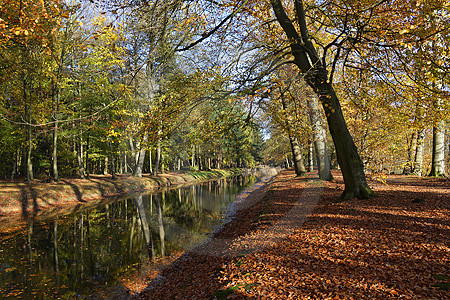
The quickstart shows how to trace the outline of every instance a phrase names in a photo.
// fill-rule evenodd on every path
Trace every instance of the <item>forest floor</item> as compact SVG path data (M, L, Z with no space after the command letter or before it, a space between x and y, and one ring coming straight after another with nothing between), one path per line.
M219 230L210 241L178 256L174 261L160 271L149 272L144 282L139 283L144 289L135 297L144 299L450 299L450 182L446 179L425 179L409 176L388 175L385 183L373 180L368 182L379 196L368 200L355 199L342 202L337 200L344 187L340 173L334 172L335 182L321 182L311 174L306 177L295 177L292 169L282 172L267 185L241 196L233 219ZM122 289L133 295L132 290L123 282Z
M120 197L128 197L136 194L149 193L163 187L189 185L199 182L241 174L241 169L229 169L227 170L216 170L192 172L169 172L155 176L144 174L140 178L129 175L117 175L117 179L113 180L110 175L91 175L89 179L62 179L57 182L49 182L34 180L30 182L18 181L0 181L0 228L11 230L16 226L30 217L35 218L47 218L61 214L65 214L110 201L115 201Z

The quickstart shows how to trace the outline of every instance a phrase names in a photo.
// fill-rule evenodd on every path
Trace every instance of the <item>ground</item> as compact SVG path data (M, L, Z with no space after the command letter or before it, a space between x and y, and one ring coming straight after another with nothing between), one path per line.
M159 271L150 272L145 280L146 288L134 297L142 299L450 299L449 287L450 229L450 185L448 179L421 179L416 177L391 175L381 181L369 180L370 185L379 196L368 200L353 200L341 202L337 200L343 189L342 178L338 172L334 172L335 182L322 182L310 174L306 177L296 177L292 169L281 173L269 183L242 196L233 219L214 235L209 242L181 255L167 267ZM134 290L122 286L132 295Z

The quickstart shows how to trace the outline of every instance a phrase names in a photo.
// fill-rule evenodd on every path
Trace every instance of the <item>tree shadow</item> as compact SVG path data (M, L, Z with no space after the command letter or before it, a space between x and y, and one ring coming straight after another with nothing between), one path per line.
M277 281L287 283L270 287L274 291L280 291L279 299L285 299L284 290L292 291L295 299L305 297L320 299L330 295L349 299L366 295L362 298L398 298L396 292L406 286L410 288L408 296L413 297L439 299L445 291L436 287L438 276L448 274L448 239L450 235L450 221L444 216L450 209L450 196L441 190L446 187L435 186L433 190L419 190L405 189L382 192L379 197L367 200L354 199L342 202L335 202L342 189L329 187L322 189L323 198L312 215L298 229L303 235L294 234L270 247L250 250L249 257L256 253L258 257L246 266L237 268L228 273L237 275L227 281L220 281L222 266L242 264L247 253L241 253L242 256L226 257L215 256L214 252L189 252L184 254L169 267L161 272L159 277L149 282L148 289L143 295L153 300L152 295L160 295L159 290L165 290L171 295L185 295L189 299L190 286L198 287L198 299L214 299L214 290L226 292L230 285L234 288L232 299L252 299L243 290L246 276L255 280L262 277L270 277L271 269L280 270L284 274L295 274L296 281L291 283L278 275L277 271L273 272L274 281L268 280L265 284ZM216 236L224 238L235 239L247 234L258 234L259 229L270 226L281 214L273 214L271 210L288 212L292 207L292 200L299 195L300 189L278 190L273 188L265 192L267 197L279 196L268 210L264 205L264 198L257 204L250 206L236 218L235 231L232 221L228 232L219 232ZM262 262L271 267L264 269L254 267ZM414 199L425 199L415 203ZM257 222L247 222L256 218ZM259 216L269 217L263 220ZM208 250L208 244L202 245Z
M71 187L74 192L76 196L78 201L81 202L86 202L86 201L82 199L82 194L80 190L77 185L69 181L65 180L60 180Z
M37 202L37 194L35 190L30 183L25 184L27 185L21 186L21 199L20 197L21 205L21 213L23 218L26 219L32 218L36 216L40 209Z
M449 181L440 181L435 178L419 178L403 177L389 178L388 176L387 180L387 184L390 185L406 186L417 187L433 187L433 189L439 189L450 190L450 188Z

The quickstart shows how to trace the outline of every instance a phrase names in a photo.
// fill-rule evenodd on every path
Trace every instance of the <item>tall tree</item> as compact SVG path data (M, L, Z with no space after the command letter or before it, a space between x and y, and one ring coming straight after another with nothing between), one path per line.
M445 176L445 121L439 121L433 128L433 132L432 155L432 161L431 170L429 176Z
M285 118L286 127L285 127L288 132L288 135L291 147L292 152L292 156L294 165L294 169L297 176L302 176L306 174L306 169L304 164L304 160L300 146L296 136L292 133L291 125L287 120L287 118ZM285 112L287 109L287 102L285 93L281 90L280 96L282 105L282 108Z
M364 171L364 166L359 156L357 149L349 132L344 118L338 98L335 92L325 66L319 57L309 35L302 0L295 0L295 7L296 17L299 27L299 32L288 16L280 0L271 0L271 4L277 20L287 36L290 44L295 63L304 76L305 80L318 96L325 111L331 135L336 148L338 161L341 168L345 184L345 188L344 192L340 197L344 199L355 197L362 199L369 198L374 194L367 183Z

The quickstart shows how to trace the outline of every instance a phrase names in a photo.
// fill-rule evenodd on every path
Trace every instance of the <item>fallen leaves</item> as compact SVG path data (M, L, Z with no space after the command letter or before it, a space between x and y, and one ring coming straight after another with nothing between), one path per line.
M388 176L387 185L373 181L371 185L380 196L373 199L336 202L340 192L336 187L343 182L339 174L333 174L338 182L326 183L321 199L308 219L294 231L271 246L233 257L202 256L202 263L193 255L187 255L179 262L163 272L164 282L150 288L150 292L141 294L141 298L156 299L163 294L165 299L354 299L449 299L450 217L450 189L448 182L427 181L412 177ZM260 234L291 210L305 184L301 179L295 178L293 172L283 172L272 185L269 192L243 214L237 217L231 225L218 235L241 240L246 236ZM418 203L412 201L420 196L425 201Z

